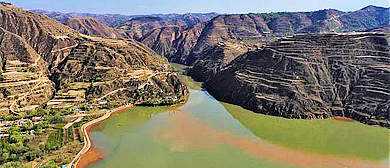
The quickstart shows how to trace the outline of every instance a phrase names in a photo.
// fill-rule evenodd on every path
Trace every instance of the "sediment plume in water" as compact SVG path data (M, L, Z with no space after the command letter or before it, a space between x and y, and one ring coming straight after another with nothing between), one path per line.
M94 163L96 163L105 158L105 157L101 151L93 147L93 146L92 142L88 142L91 143L91 147L83 154L82 155L79 161L77 162L75 167L78 168L84 168ZM128 109L132 108L132 106L124 106L113 110L110 114L110 116L114 114L120 113L125 111ZM95 122L87 127L86 130L87 136L88 136L90 140L91 138L90 132L93 127L98 124L105 121L107 119L105 119L98 122ZM86 141L89 139L85 139Z
M170 122L154 132L153 137L157 143L167 146L174 152L184 152L200 150L213 150L218 145L222 143L228 144L243 152L244 154L271 162L284 164L292 166L312 168L314 167L341 168L347 167L364 168L388 168L388 164L384 163L366 160L362 160L357 158L351 158L336 156L312 153L285 148L265 141L259 140L255 141L251 139L228 134L214 129L200 122L183 112L164 114L165 115L170 115Z

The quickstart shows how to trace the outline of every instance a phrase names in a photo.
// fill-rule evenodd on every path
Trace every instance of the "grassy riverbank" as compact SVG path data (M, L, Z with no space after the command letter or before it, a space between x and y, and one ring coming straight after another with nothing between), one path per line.
M279 117L257 114L238 106L226 103L222 103L232 116L239 121L257 136L270 142L283 146L300 150L328 154L351 157L357 157L372 160L384 160L389 157L389 152L390 130L385 128L368 126L357 122L343 122L330 119L322 120L293 120Z

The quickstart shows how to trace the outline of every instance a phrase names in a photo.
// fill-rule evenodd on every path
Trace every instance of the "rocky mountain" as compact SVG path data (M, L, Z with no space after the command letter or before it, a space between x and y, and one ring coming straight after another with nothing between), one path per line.
M220 15L211 20L204 28L199 38L197 43L187 57L184 63L191 64L201 57L200 53L206 48L210 47L222 41L231 40L237 40L245 43L257 41L264 42L274 41L281 37L302 33L340 32L363 31L378 27L389 26L389 8L378 7L374 6L369 6L360 10L352 12L344 12L332 9L323 10L311 12L286 12L253 14L255 13L236 15L238 14L228 15Z
M83 42L73 48L66 57L60 58L62 61L58 63L51 77L60 92L65 92L72 88L72 90L85 90L85 98L87 102L91 102L103 100L111 101L122 104L126 103L141 104L152 104L156 105L177 103L183 100L187 92L186 86L181 82L176 74L169 71L169 64L166 58L158 55L152 50L148 48L143 44L133 40L125 41L108 39L81 35ZM89 83L87 88L84 83Z
M31 10L31 12L43 14L49 17L57 20L65 24L67 23L69 19L82 18L86 18L90 17L95 19L111 27L117 28L129 23L125 22L131 22L132 19L138 20L143 18L147 20L147 18L158 18L165 21L173 23L178 22L184 23L188 26L192 26L198 23L207 21L218 15L218 14L214 12L208 13L197 13L175 14L176 13L168 14L162 14L140 15L132 15L110 14L102 14L80 13L70 13L54 12L38 9L36 10Z
M281 39L266 46L261 49L252 50L239 56L219 70L216 74L209 78L205 85L208 91L215 97L220 100L240 105L253 111L260 113L291 118L325 118L333 116L344 116L368 124L390 127L390 55L389 34L377 33L363 33L331 34L319 34L297 35ZM199 74L199 70L194 72Z
M66 23L66 25L75 30L83 34L90 35L92 35L102 37L116 39L129 39L124 31L124 30L115 29L111 27L110 27L103 23L93 18L89 17L87 18L76 18L68 19Z
M245 53L250 49L246 44L230 41L226 41L224 42L220 42L216 45L210 47L203 50L201 54L201 58L195 61L192 67L187 70L187 74L191 76L197 81L202 81L204 82L209 80L219 71L225 66L235 59L236 57Z
M147 35L141 37L139 41L145 44L161 55L165 55L170 61L175 62L184 62L190 52L197 42L198 39L201 34L204 24L199 22L198 24L193 26L194 27L187 28L172 26L174 27L165 27L154 29Z
M344 12L333 9L328 9L309 12L285 12L218 15L217 13L195 14L159 14L143 16L130 16L126 17L118 15L111 15L110 19L102 19L109 15L77 14L64 14L53 12L49 12L35 11L42 13L59 20L67 20L72 17L82 17L89 16L118 29L124 29L128 38L135 39L143 43L154 50L159 54L166 56L170 61L192 65L197 59L202 58L202 53L204 49L212 47L220 42L228 40L234 40L246 43L261 43L278 40L278 38L300 33L342 32L359 31L371 30L378 27L385 27L389 25L389 8L373 6L368 6L359 10L351 12Z
M260 31L268 31L266 25L261 25L261 22L255 22L250 16L245 14L240 15L220 15L216 17L210 21L208 23L202 31L195 46L191 50L184 63L190 65L202 56L202 51L207 48L212 47L220 42L224 41L233 40L244 42L252 42L254 41L261 42L263 38Z
M48 101L53 94L54 88L54 83L47 78L50 74L49 67L54 56L52 51L62 48L71 46L77 43L75 39L77 32L54 20L47 17L23 10L19 8L4 3L0 5L0 32L1 64L2 70L0 86L2 91L0 96L1 100L0 107L0 113L17 113L21 111L35 108L43 103Z
M261 43L278 40L278 38L300 33L342 32L359 31L363 31L377 27L381 27L389 25L389 8L385 8L372 6L368 6L360 10L352 12L344 12L332 9L309 12L288 12L251 14L242 14L220 15L203 24L203 28L199 30L199 26L191 27L185 31L201 32L200 35L193 36L190 40L192 41L196 40L196 44L186 45L185 52L179 52L182 48L176 48L177 45L164 45L167 43L173 43L177 41L187 40L182 38L178 40L181 29L178 28L174 29L172 25L166 24L156 18L151 18L139 21L136 25L143 25L139 22L148 23L134 33L132 37L146 44L159 53L166 56L169 60L190 65L192 65L197 59L202 58L202 53L204 49L212 47L220 42L231 40L239 41L245 43ZM178 25L184 25L183 21L175 24ZM159 37L161 35L166 38ZM134 28L129 29L134 30Z
M94 35L102 37L114 38L116 37L120 38L135 39L145 44L159 54L167 57L171 62L184 62L199 37L206 22L219 14L215 13L205 13L169 14L137 15L128 16L122 15L114 15L106 14L102 15L83 13L70 13L50 12L42 10L33 10L31 11L46 15L63 23L82 33L90 35ZM100 23L104 23L114 29L114 31L101 24ZM100 21L98 24L94 19Z
M175 73L169 72L169 63L167 59L157 54L146 46L134 40L116 40L84 35L57 21L46 16L24 10L3 2L0 6L0 34L1 60L0 64L2 68L0 87L0 114L12 113L22 115L25 111L29 111L41 106L52 108L63 108L86 102L108 101L108 104L136 103L141 104L170 104L182 101L187 92L186 87L177 77ZM78 30L88 29L87 33L94 29L99 30L104 28L111 31L112 28L102 26L97 28L99 23L89 19L69 20L69 23L74 22L78 25L84 25ZM125 97L130 97L121 101L109 101L116 97ZM109 32L102 32L96 31L106 36L114 34L103 34Z
M126 15L114 14L101 14L81 13L74 13L76 12L69 13L55 12L38 9L36 10L31 10L31 12L42 14L59 21L64 24L66 24L67 23L69 19L82 18L86 18L90 17L95 19L111 27L115 27L121 25L129 19L133 17L138 17L143 15L136 15L130 16Z

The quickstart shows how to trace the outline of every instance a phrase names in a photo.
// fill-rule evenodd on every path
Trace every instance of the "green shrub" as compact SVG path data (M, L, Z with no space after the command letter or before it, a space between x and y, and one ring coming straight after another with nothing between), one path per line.
M60 148L61 146L62 148L63 142L63 131L62 129L58 129L53 132L53 133L49 135L47 142L46 147L48 150L56 150Z

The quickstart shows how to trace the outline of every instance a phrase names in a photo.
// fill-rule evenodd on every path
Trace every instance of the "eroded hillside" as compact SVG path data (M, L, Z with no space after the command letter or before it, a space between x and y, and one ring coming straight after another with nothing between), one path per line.
M229 40L237 40L246 43L252 43L256 41L260 43L278 40L278 38L300 33L348 32L355 31L377 30L383 27L388 31L389 21L389 8L373 6L368 6L357 11L347 12L340 11L333 9L328 9L309 12L290 12L237 14L219 15L216 13L194 14L161 14L142 16L102 15L70 13L72 14L65 14L56 12L36 11L66 23L69 19L90 16L112 27L126 32L126 37L142 42L162 56L163 55L173 62L181 63L192 65L197 59L201 59L203 50L212 47L218 43ZM96 35L102 34L95 30L96 27L91 27L90 31L84 30ZM75 27L83 27L81 23L80 26L75 25Z
M224 101L240 105L256 112L290 118L325 118L333 116L345 116L367 124L380 125L389 128L390 100L390 62L389 43L387 39L388 34L374 33L357 33L353 34L318 34L298 35L286 38L270 44L262 49L251 51L238 57L223 68L206 83L207 90L218 99Z
M48 79L50 62L53 56L51 51L60 48L76 44L75 38L76 32L58 22L46 17L29 12L13 6L1 4L0 9L0 36L2 79L0 86L2 91L1 94L1 113L10 113L19 114L27 110L31 110L36 108L50 99L54 91L54 83Z
M152 104L156 105L163 104L171 104L183 101L187 91L186 87L179 79L176 74L169 71L169 64L166 58L158 55L152 50L148 48L143 44L133 40L127 41L123 41L93 37L83 35L83 41L70 51L69 55L60 62L52 74L51 79L55 82L60 94L57 98L52 100L49 104L54 106L69 105L69 101L60 101L67 98L64 95L69 95L69 91L77 91L83 95L84 101L98 103L102 101L114 102L120 104L130 103L135 104ZM78 102L76 97L73 101Z
M107 101L109 97L119 95L123 98L131 93L124 94L126 87L132 87L133 91L139 91L142 98L138 100L130 101L125 100L113 103L137 103L170 104L181 101L186 93L186 88L180 81L174 73L169 72L169 64L166 58L160 56L143 44L132 40L125 41L86 36L81 34L59 22L42 15L26 11L8 4L0 4L0 36L2 79L0 85L1 91L1 113L5 114L12 113L22 115L26 111L30 111L47 104L51 107L60 108L95 100ZM102 26L96 20L80 19L73 21L82 26L80 30L90 31L97 26ZM111 36L116 39L120 36L113 31L103 31L113 29L106 26L104 30L100 27L96 30L102 30L102 35ZM102 84L107 87L96 88ZM70 19L69 23L74 22Z
M124 30L120 30L112 28L101 22L93 18L89 17L87 18L74 18L67 20L66 25L82 34L91 35L97 36L105 38L120 39L126 39L127 35L125 34Z

